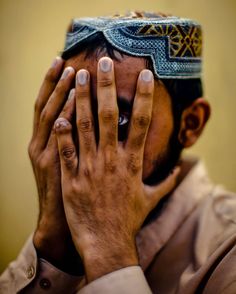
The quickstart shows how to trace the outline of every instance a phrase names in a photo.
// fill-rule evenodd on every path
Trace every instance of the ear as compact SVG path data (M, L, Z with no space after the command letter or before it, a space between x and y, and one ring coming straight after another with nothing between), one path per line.
M209 103L203 98L198 98L188 107L184 110L181 117L180 130L178 136L179 142L185 147L183 148L187 148L193 145L197 140L201 134L210 116L211 111Z

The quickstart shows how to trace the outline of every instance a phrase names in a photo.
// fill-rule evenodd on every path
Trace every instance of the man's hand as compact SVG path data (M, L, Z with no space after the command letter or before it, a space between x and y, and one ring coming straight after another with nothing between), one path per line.
M147 215L154 208L161 198L173 189L178 172L177 168L165 181L155 187L143 185L142 178L143 155L146 137L151 119L152 111L154 82L152 73L148 70L143 70L138 78L136 94L134 101L132 115L128 137L125 143L118 142L118 109L113 64L111 59L105 57L99 60L97 76L98 115L99 121L99 142L97 147L95 140L93 117L91 109L89 74L86 70L80 70L76 77L76 105L77 127L79 142L79 148L75 145L72 135L72 124L65 118L60 118L56 121L55 126L61 163L63 200L67 220L75 245L83 260L88 282L117 269L138 264L138 260L135 243L135 237Z
M62 201L60 163L55 133L53 129L54 122L58 117L62 116L71 121L75 106L74 90L71 91L68 99L68 95L73 81L75 73L73 68L67 68L62 72L64 63L62 59L57 57L48 71L39 92L35 105L33 133L31 141L28 149L34 172L38 190L40 212L39 213L38 225L33 238L34 244L40 256L46 259L65 271L69 270L73 272L72 264L69 265L72 259L75 263L75 252L77 257L78 255L73 245L66 220Z

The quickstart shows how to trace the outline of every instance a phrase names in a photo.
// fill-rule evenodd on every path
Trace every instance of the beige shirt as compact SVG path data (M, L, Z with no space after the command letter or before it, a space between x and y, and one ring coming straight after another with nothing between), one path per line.
M78 293L82 294L99 293L125 294L152 293L164 294L175 293L187 294L194 293L213 293L236 294L236 195L226 191L222 188L213 184L208 178L203 162L193 162L190 171L165 204L159 216L153 221L141 229L137 237L137 245L139 256L140 266L131 266L108 274L86 285L84 277L71 276L59 270L44 260L37 258L36 252L30 237L16 261L10 264L0 278L0 293L16 293L22 291L22 293Z

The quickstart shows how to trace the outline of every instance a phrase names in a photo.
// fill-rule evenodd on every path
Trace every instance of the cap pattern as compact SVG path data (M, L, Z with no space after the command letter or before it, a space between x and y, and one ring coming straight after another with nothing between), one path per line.
M202 58L202 33L201 26L197 23L191 20L168 16L161 14L139 13L134 15L105 17L74 19L71 31L67 33L65 46L63 54L65 54L93 35L98 33L102 33L108 42L115 48L130 55L144 57L149 56L153 62L154 74L159 78L197 78L201 76Z
M190 26L182 27L179 25L155 25L151 24L149 25L145 25L138 31L138 35L149 36L161 37L165 36L169 36L170 57L201 57L202 51L202 33L200 27L194 26Z

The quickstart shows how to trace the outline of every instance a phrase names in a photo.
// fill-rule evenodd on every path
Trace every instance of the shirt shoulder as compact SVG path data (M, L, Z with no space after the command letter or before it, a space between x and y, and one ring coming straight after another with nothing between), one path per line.
M189 282L188 286L192 287L195 283L198 285L197 289L203 293L222 293L229 294L236 293L236 194L226 190L220 186L215 186L210 195L204 199L197 209L196 228L196 233L194 245L194 257L192 263L192 267L187 269L183 275L186 279L186 273L192 273L192 277Z
M215 186L210 194L200 204L197 210L198 215L197 220L196 227L197 225L196 233L197 231L195 245L196 253L202 257L198 259L200 263L204 263L209 256L222 246L223 246L232 240L232 247L234 244L234 240L236 236L236 194L232 192L226 191L223 187L219 186Z

